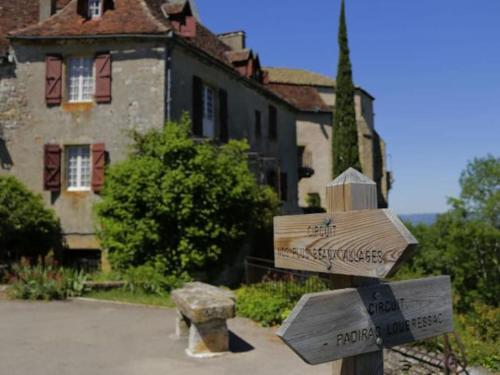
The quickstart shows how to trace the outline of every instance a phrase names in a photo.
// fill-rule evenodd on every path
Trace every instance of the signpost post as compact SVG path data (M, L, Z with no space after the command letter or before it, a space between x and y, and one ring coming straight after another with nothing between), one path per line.
M452 331L451 287L449 277L444 277L397 283L381 284L379 279L391 276L404 261L415 251L417 242L399 219L389 210L377 210L377 188L375 183L354 169L350 168L326 187L327 214L277 217L274 222L275 260L276 267L333 274L332 283L336 291L303 296L290 316L277 333L300 357L311 365L333 361L333 375L383 375L383 348L428 338Z

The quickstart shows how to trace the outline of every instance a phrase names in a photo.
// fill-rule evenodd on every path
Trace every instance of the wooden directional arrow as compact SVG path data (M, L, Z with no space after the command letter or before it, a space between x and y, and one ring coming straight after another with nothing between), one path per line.
M452 322L451 284L449 277L436 277L427 279L369 286L355 289L347 289L322 293L304 295L277 333L287 345L309 364L319 364L343 358L381 350L385 347L390 347L436 336L453 331Z
M275 266L281 268L378 278L384 278L393 274L399 265L412 254L418 242L391 210L385 209L379 210L375 209L323 214L274 217L274 234Z

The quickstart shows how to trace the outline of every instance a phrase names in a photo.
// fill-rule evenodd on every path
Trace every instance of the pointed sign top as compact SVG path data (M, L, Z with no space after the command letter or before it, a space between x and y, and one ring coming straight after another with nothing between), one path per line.
M346 185L351 184L376 185L376 183L366 176L361 173L355 169L351 167L344 172L326 186L333 186Z

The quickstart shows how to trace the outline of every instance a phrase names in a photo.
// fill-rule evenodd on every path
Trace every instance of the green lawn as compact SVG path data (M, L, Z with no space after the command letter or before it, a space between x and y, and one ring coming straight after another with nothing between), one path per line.
M174 303L170 300L170 295L163 296L153 295L137 292L132 292L120 289L114 289L116 290L104 291L91 291L83 296L87 298L92 298L102 300L121 302L137 304L156 306L167 307L175 307Z

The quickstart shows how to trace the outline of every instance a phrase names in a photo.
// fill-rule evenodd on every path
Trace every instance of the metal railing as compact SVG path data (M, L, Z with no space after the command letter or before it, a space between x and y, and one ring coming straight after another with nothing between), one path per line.
M260 284L261 288L266 289L275 294L291 300L297 300L302 294L313 293L328 290L330 283L329 278L320 274L302 271L293 271L276 268L272 260L252 257L246 257L244 262L245 276L245 283L248 285Z

